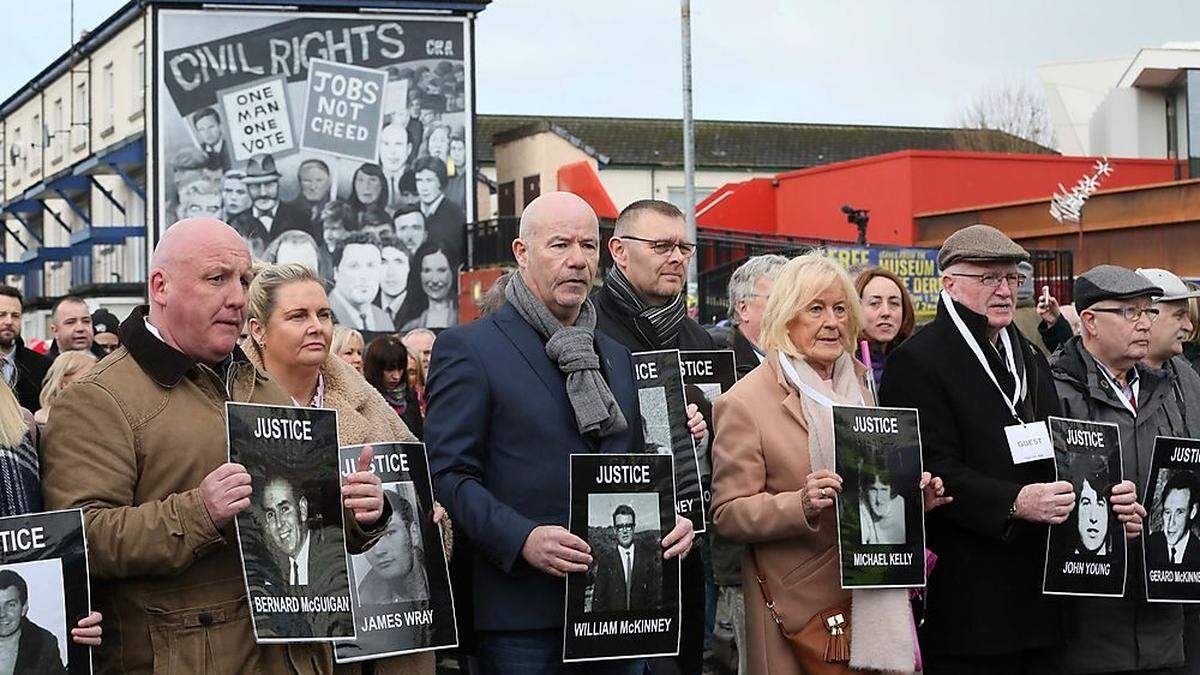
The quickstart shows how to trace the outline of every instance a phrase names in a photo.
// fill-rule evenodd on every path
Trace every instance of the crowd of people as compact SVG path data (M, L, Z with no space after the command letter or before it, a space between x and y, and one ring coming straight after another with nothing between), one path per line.
M187 672L332 672L335 666L327 643L255 644L232 520L251 503L252 479L244 467L226 462L222 402L229 400L337 409L341 445L416 440L426 443L436 501L435 516L451 559L460 632L459 668L476 673L699 673L716 665L736 673L989 673L1200 672L1200 617L1184 605L1146 601L1141 556L1129 555L1124 598L1056 597L1041 593L1048 527L1070 520L1080 491L1091 490L1088 507L1111 511L1131 546L1138 546L1148 514L1143 501L1155 436L1200 437L1200 360L1196 356L1200 291L1167 270L1097 266L1076 278L1069 307L1033 283L1028 253L997 229L978 224L950 235L937 255L943 290L936 318L919 327L905 282L887 269L869 268L854 278L821 254L752 256L730 277L728 329L701 326L688 316L684 291L687 265L696 248L676 207L654 199L632 203L621 213L608 246L614 263L597 289L601 241L597 218L585 201L569 193L548 193L526 206L513 247L517 267L485 295L482 319L443 331L400 326L373 288L368 306L383 314L380 331L353 301L354 286L326 290L319 259L258 263L239 228L208 216L181 219L165 232L152 257L148 302L123 321L70 295L54 304L48 353L32 350L21 340L22 296L15 288L0 287L0 500L3 516L69 507L85 510L96 611L77 625L71 639L92 645L101 672L150 672L171 663ZM639 557L680 558L682 596L679 656L563 665L564 575L604 576L608 596L630 599L620 570L601 575L588 543L566 530L571 453L636 453L645 447L631 352L732 349L739 382L713 404L688 388L687 425L701 452L702 485L711 492L710 532L699 536L684 516L665 524L657 553L640 541ZM925 469L919 487L927 524L926 589L845 589L841 587L834 505L844 486L833 461L832 404L917 408ZM1005 429L1042 422L1052 415L1115 424L1122 438L1123 480L1111 486L1057 479L1052 461L1015 462ZM366 551L389 532L398 503L369 471L353 472L343 493L347 550ZM1160 537L1165 559L1191 555L1199 489L1182 479L1169 487L1178 508ZM877 475L859 488L873 543L905 538L903 524L887 522L893 486ZM336 671L433 673L435 657L425 652ZM385 241L374 232L354 232L337 241L333 274L359 244ZM831 610L850 624L845 654L829 651ZM348 302L360 321L342 320Z

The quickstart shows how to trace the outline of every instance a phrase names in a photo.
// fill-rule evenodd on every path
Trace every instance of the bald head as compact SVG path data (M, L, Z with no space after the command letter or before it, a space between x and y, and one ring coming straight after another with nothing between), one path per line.
M575 194L562 192L553 192L541 196L531 202L521 215L519 236L513 243L513 251L519 267L521 279L564 325L573 325L587 297L599 263L599 233L597 217L589 205Z
M542 195L532 201L522 212L519 229L519 237L526 240L537 238L542 230L548 226L561 225L569 223L590 223L598 234L598 220L595 213L585 200L572 193L566 192L551 192Z
M194 360L209 364L218 363L232 352L241 333L245 317L246 290L252 278L251 257L246 244L232 227L215 218L192 218L179 221L167 229L152 254L149 284L150 320L166 343Z
M168 272L182 260L192 256L197 252L213 246L224 247L229 246L242 248L249 252L244 241L231 226L218 219L206 217L182 219L168 227L156 246L151 259L151 269L162 269Z

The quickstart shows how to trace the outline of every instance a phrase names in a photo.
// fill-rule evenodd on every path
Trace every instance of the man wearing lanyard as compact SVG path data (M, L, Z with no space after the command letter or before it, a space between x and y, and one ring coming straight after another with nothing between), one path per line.
M953 502L928 514L927 542L939 559L928 577L926 614L920 635L925 674L1055 672L1050 661L1060 640L1060 618L1054 599L1040 594L1048 523L1063 522L1074 505L1071 484L1055 480L1053 461L1045 459L1050 442L1043 420L1060 412L1046 358L1012 325L1020 277L1016 263L1030 258L1025 250L995 228L977 223L948 237L938 255L943 291L935 320L891 352L880 386L880 405L918 408L926 470L941 477Z
M1153 301L1165 294L1160 286L1128 269L1102 264L1080 275L1075 282L1073 298L1080 313L1081 334L1065 343L1054 356L1052 366L1057 391L1065 416L1116 424L1120 432L1124 476L1142 487L1147 483L1155 437L1161 435L1188 437L1187 424L1168 376L1141 363L1150 349L1152 329L1161 308ZM1184 664L1184 619L1181 604L1146 603L1141 541L1132 541L1128 548L1126 590L1124 598L1070 598L1067 617L1074 624L1059 658L1064 672L1154 672Z

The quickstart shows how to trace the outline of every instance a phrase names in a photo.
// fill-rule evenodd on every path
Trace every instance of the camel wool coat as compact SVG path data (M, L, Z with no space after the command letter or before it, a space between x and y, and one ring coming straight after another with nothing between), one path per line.
M717 531L725 538L752 546L758 565L745 553L742 564L748 658L751 675L803 675L790 647L770 615L755 576L762 573L789 632L798 632L816 613L835 607L850 610L851 591L841 589L835 508L825 508L813 523L804 514L801 495L811 468L808 437L800 396L785 378L778 364L778 354L772 350L764 361L715 402L715 436L713 447L713 515ZM873 400L865 385L865 366L854 362L865 402Z

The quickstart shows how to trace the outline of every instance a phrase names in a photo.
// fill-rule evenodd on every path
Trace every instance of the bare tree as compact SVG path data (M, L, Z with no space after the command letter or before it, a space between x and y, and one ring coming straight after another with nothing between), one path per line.
M999 152L1039 152L1031 143L1048 149L1056 146L1051 119L1043 93L1026 83L1009 83L985 89L975 96L959 116L959 125L962 129L956 136L956 145L963 150Z

